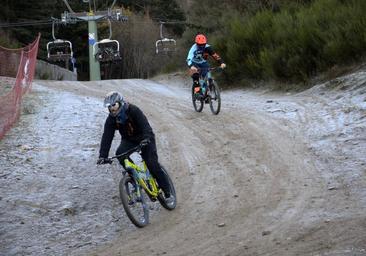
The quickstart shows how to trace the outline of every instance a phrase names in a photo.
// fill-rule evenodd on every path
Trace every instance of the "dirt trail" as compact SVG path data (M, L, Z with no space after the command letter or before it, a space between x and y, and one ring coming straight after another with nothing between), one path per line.
M366 255L366 141L365 137L366 109L366 73L361 71L349 76L320 85L300 94L281 94L262 91L223 91L222 96L222 110L218 116L212 115L207 104L202 113L194 113L190 98L189 81L182 80L179 75L158 78L154 81L144 80L118 80L95 82L62 82L36 81L32 97L35 107L34 113L23 117L19 123L0 144L0 157L2 169L0 175L1 195L0 236L1 254L10 255L276 255ZM95 166L103 123L107 114L102 108L102 97L110 90L118 90L130 101L140 106L148 117L156 134L160 161L167 167L175 183L178 196L178 208L171 213L158 206L152 211L151 224L142 230L134 227L126 217L119 201L117 188L120 175L118 166L106 167ZM38 239L32 243L32 238L36 233Z

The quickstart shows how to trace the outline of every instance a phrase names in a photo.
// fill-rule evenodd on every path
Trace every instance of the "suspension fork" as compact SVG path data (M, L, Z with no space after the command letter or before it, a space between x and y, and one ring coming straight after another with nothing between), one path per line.
M141 188L139 182L139 178L137 172L132 168L126 168L124 172L124 175L130 175L133 179L135 182L134 187L135 185L135 190L137 194L138 197L142 196L141 195Z

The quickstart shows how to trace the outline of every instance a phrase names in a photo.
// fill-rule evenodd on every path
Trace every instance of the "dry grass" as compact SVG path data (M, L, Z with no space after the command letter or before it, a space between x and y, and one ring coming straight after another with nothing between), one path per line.
M12 89L15 84L16 79L14 78L0 76L0 96L3 96L8 94Z

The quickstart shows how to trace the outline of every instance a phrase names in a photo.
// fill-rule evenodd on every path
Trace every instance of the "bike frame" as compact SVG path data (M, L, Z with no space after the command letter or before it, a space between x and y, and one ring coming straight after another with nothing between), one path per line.
M214 78L211 71L217 71L222 69L219 67L211 67L207 68L198 68L199 75L199 81L201 85L203 81L208 87L208 83L209 79L215 80L214 79ZM206 73L204 76L203 74L205 70L206 72Z
M159 191L155 180L152 176L147 168L145 161L142 161L142 167L139 166L134 163L127 158L124 160L125 168L126 166L126 171L130 173L137 182L148 194L154 198L157 198ZM146 179L148 183L145 182Z
M214 79L214 78L211 71L216 70L221 70L221 68L219 67L210 67L208 68L200 68L198 69L199 75L199 81L200 87L205 89L204 95L206 96L209 90L211 89L209 85L209 79L215 80ZM202 71L207 71L205 75L203 75L204 72Z
M208 82L208 81L210 78L213 79L210 69L209 68L207 72L204 76L202 72L199 72L200 76L200 82L202 81L207 82Z
M124 158L124 167L125 171L122 173L126 176L126 172L133 177L137 184L145 190L152 198L156 199L160 192L155 179L150 173L148 169L144 160L141 160L142 165L141 167L133 162L129 157L133 152L137 152L137 153L141 154L141 148L142 147L138 146L133 148L122 154L111 157L110 160L117 159L121 157ZM137 188L139 192L140 194L139 188Z

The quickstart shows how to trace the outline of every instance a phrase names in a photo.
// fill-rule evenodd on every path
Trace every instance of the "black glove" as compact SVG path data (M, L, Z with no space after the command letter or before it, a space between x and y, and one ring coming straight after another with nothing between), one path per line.
M140 142L140 146L143 147L149 144L150 143L150 139L144 139Z
M111 160L107 158L103 158L101 156L97 161L97 165L108 164L112 163L111 162Z

